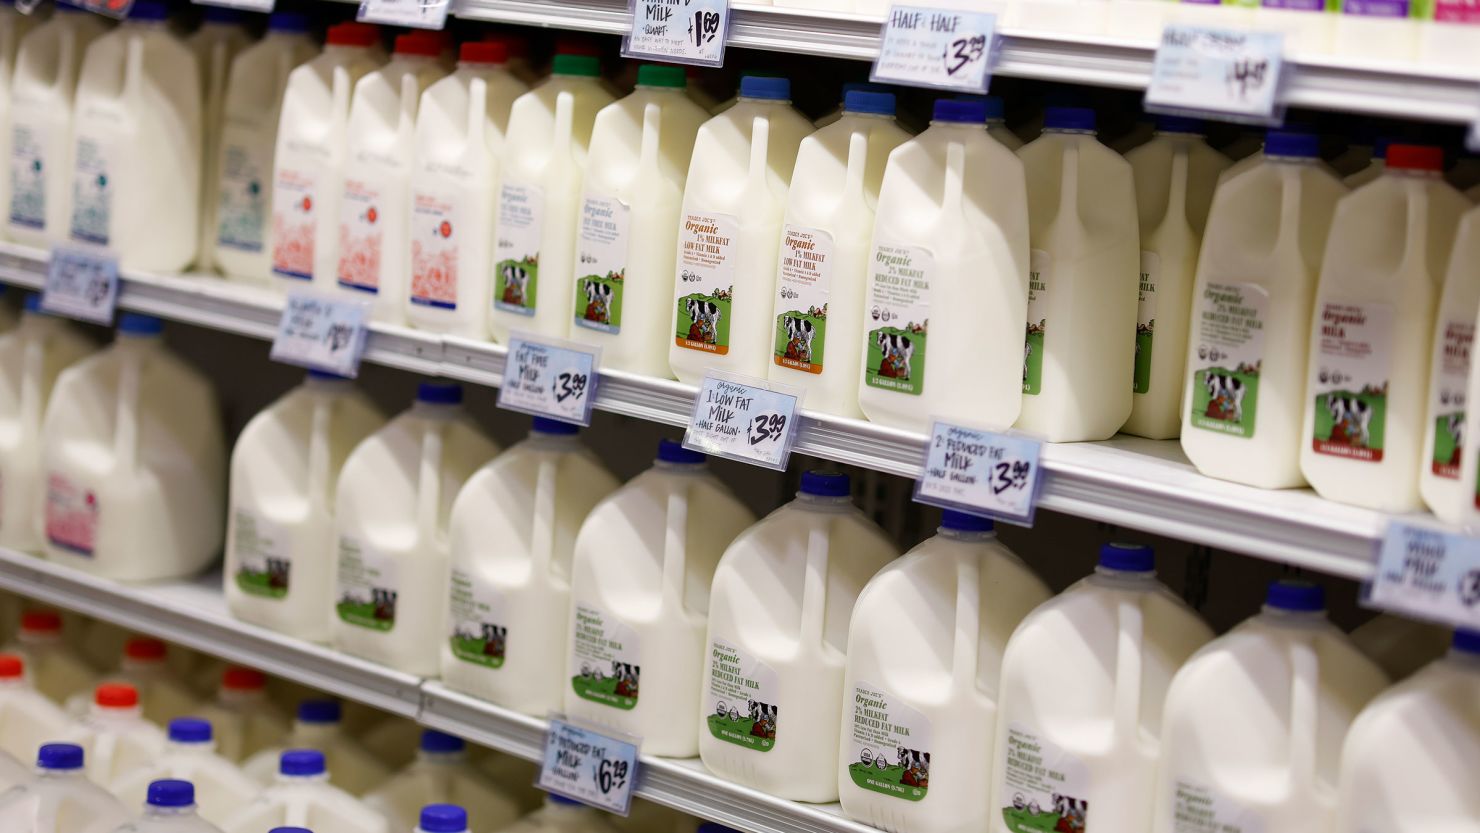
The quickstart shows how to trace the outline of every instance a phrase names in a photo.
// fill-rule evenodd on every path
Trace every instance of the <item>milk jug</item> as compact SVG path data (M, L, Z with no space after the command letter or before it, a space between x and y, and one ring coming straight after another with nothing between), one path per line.
M441 677L449 686L521 712L541 715L561 707L566 667L560 647L566 645L574 542L581 525L594 506L621 484L578 439L575 425L536 417L529 437L475 472L453 504L450 528L452 564L450 584L444 584L448 627L441 648ZM502 542L490 549L488 541Z
M993 761L988 753L994 738L1003 654L1014 628L1032 610L1050 597L1049 589L1014 553L997 541L991 520L946 510L938 533L880 571L865 587L854 606L849 634L837 778L844 812L853 819L895 833L970 833L984 830L994 813L989 798Z
M452 804L429 804L422 808L416 816L416 825L412 833L466 833L470 830L467 810L460 806Z
M1022 389L1024 396L1018 427L1055 442L1108 439L1123 425L1130 413L1134 370L1139 256L1135 185L1131 165L1095 139L1095 113L1087 108L1050 107L1046 112L1043 135L1018 151L1027 175L1031 249Z
M9 123L12 99L15 63L20 42L30 29L35 18L16 9L12 3L0 7L0 160L9 159L13 153L10 144L11 134L5 128ZM7 205L10 201L11 168L0 165L0 205Z
M1466 426L1468 390L1471 386L1471 353L1475 334L1476 308L1480 306L1480 277L1474 274L1473 264L1480 255L1480 210L1470 210L1459 219L1452 249L1447 255L1448 266L1438 307L1428 359L1427 409L1424 418L1424 444L1419 464L1418 487L1425 504L1442 519L1450 523L1465 522L1478 492L1463 485L1476 483L1475 470L1465 475L1466 457L1472 456L1472 443L1467 443Z
M169 30L168 6L160 0L137 0L118 29L100 37L87 47L77 86L73 121L70 240L107 247L118 255L120 268L177 273L195 260L198 238L202 145L202 88L200 67L192 50Z
M216 189L207 193L205 205L214 213L214 224L203 224L213 239L211 249L213 264L228 276L266 283L272 271L272 254L267 245L273 198L275 145L286 87L293 69L314 57L317 49L309 34L309 22L303 14L276 11L269 16L267 33L260 41L243 49L232 62L223 102L217 154L214 158L216 178L207 182Z
M195 803L197 791L195 786L190 780L170 779L161 779L148 784L142 815L134 820L115 829L112 833L220 833L219 829L199 813Z
M53 610L33 610L22 612L19 629L16 637L15 652L23 657L29 666L30 677L37 690L55 703L62 703L79 691L91 691L96 682L96 672L64 643L62 617Z
M0 828L9 833L105 833L128 821L134 814L110 794L84 777L84 749L78 745L67 743L52 743L41 747L37 756L37 774L34 780L16 787L0 795Z
M1198 255L1217 181L1232 161L1208 146L1202 135L1202 124L1195 120L1160 115L1155 137L1126 154L1134 175L1141 245L1135 333L1132 411L1122 431L1156 440L1176 437L1180 430L1189 316Z
M412 165L409 267L410 284L404 300L406 319L415 327L481 341L487 338L491 293L492 241L494 197L512 102L529 89L508 70L506 45L498 42L466 42L461 45L458 69L427 89L418 108Z
M707 690L701 703L699 753L706 767L721 777L787 799L815 802L838 800L839 728L844 704L843 684L848 638L848 621L853 605L867 581L899 554L893 543L849 501L850 481L845 474L810 471L803 474L799 496L745 531L729 546L714 573L708 632ZM753 603L760 593L769 600L763 607Z
M917 432L928 432L932 416L1006 429L1020 416L1021 378L1016 357L1021 348L1017 334L1026 318L1029 276L1028 204L1023 163L984 129L985 105L979 101L936 100L930 128L891 153L881 187L862 311L864 341L854 346L864 354L857 390L862 412L873 422ZM958 356L974 356L969 384L959 378ZM932 318L935 342L928 340Z
M462 408L462 388L454 383L422 382L415 405L356 447L343 466L337 494L334 528L337 577L332 638L336 648L416 675L436 676L439 652L432 651L447 616L451 512L455 496L481 463L497 455L499 448L486 437Z
M1393 512L1417 511L1422 505L1418 487L1420 463L1431 466L1432 458L1424 459L1426 426L1427 388L1435 315L1458 221L1472 203L1442 179L1443 152L1441 148L1393 144L1388 149L1386 171L1376 181L1353 192L1338 204L1323 263L1311 322L1301 472L1320 495L1333 500Z
M671 440L661 441L655 464L594 507L576 538L571 575L567 687L564 694L565 714L641 738L644 753L690 759L698 753L701 685L705 669L705 638L714 570L723 553L738 534L755 522L755 517L705 465L705 456Z
M1202 474L1265 488L1289 488L1304 484L1299 465L1309 329L1319 268L1336 203L1348 190L1319 161L1317 136L1302 133L1270 132L1262 160L1231 169L1215 191L1193 291L1181 435L1181 448Z
M56 384L43 425L43 463L47 486L44 516L47 558L87 572L128 582L191 576L213 561L221 548L226 457L219 405L210 383L203 375L163 347L161 320L128 312L121 317L116 341L108 348L64 371Z
M0 752L8 753L18 760L29 760L43 743L72 735L76 732L73 721L61 708L35 689L26 677L26 662L21 656L14 654L0 654Z
M271 784L286 750L304 748L318 750L328 759L332 784L357 796L381 784L392 773L385 765L373 756L351 735L342 729L340 704L332 700L304 700L298 705L297 718L283 748L267 748L253 755L242 765L244 771L264 786Z
M1352 642L1394 680L1405 679L1433 661L1443 656L1451 645L1452 630L1433 624L1419 621L1392 614L1381 614L1349 632Z
M126 682L137 688L142 703L144 716L156 725L165 726L174 718L192 713L197 705L197 700L185 680L177 676L167 663L168 648L163 641L150 637L136 637L128 640L124 647L119 673L111 676L109 681Z
M221 675L219 691L214 702L202 704L196 711L213 726L217 753L229 761L241 762L265 748L284 745L289 729L288 720L267 697L265 676L259 671L241 666L228 666Z
M1162 704L1175 670L1214 634L1200 618L1155 577L1153 553L1148 546L1109 543L1102 547L1096 572L1031 612L1013 633L1003 657L992 771L990 833L1035 833L1042 830L1099 830L1108 833L1146 833L1150 825L1155 775L1163 752Z
M202 24L187 40L199 63L203 93L202 120L202 162L199 234L196 264L201 271L213 269L213 251L217 235L218 220L215 188L220 176L219 163L224 122L225 102L228 81L235 59L253 40L245 28L246 15L238 9L209 6L204 10Z
M305 382L255 416L242 431L232 454L224 580L227 603L236 618L316 642L329 641L334 604L333 513L339 474L352 450L386 422L376 407L346 379L311 370Z
M615 826L608 820L611 816L601 811L551 792L547 797L544 806L503 829L502 833L617 833Z
M250 803L233 814L219 825L224 833L255 833L281 825L304 825L316 833L394 833L385 819L347 792L331 784L324 753L316 749L295 749L282 752L276 779Z
M144 717L138 690L132 685L125 683L103 683L96 688L93 705L81 722L86 732L86 744L89 759L88 778L99 786L110 787L121 777L148 765L162 754L166 745L166 736L158 726Z
M1153 833L1191 833L1208 829L1262 830L1266 833L1330 830L1337 810L1337 778L1342 747L1349 725L1366 704L1387 685L1387 677L1326 619L1322 587L1292 580L1272 583L1262 612L1200 650L1178 672L1166 696L1162 763L1155 792Z
M415 761L364 797L364 803L384 815L393 831L405 830L416 824L419 812L428 805L455 804L465 809L476 821L477 833L493 833L515 822L520 814L519 803L497 784L467 762L464 740L429 729L423 731L419 753Z
M261 792L261 786L231 762L215 753L211 723L198 718L177 718L169 723L168 742L162 754L134 771L125 773L110 785L110 790L129 807L136 807L148 800L152 805L156 787L162 779L180 779L193 785L195 810L207 822L218 825L252 800Z
M0 798L13 787L31 782L36 778L32 767L29 767L7 752L0 750Z

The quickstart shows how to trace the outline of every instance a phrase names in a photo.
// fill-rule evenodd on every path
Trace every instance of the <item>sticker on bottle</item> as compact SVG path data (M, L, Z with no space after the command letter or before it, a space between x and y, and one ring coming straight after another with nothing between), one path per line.
M290 590L291 566L290 534L287 529L266 519L262 514L237 507L233 512L232 543L239 566L233 578L237 588L248 595L281 600Z
M457 306L459 245L464 232L455 197L418 188L414 192L412 200L410 302L415 305L455 311Z
M10 165L12 190L9 211L9 222L15 226L38 230L44 229L46 221L46 178L48 174L47 150L41 136L28 125L16 125L12 130L12 147Z
M1047 831L1086 831L1090 809L1088 798L1090 783L1088 769L1082 761L1049 741L1029 726L1014 721L1009 726L1004 760L998 761L998 794L1004 803L1001 809L1006 829L1012 833L1043 833Z
M834 262L834 243L832 235L823 229L788 224L783 228L777 272L777 286L774 311L776 317L773 358L775 365L814 374L823 373L828 307Z
M92 557L95 549L99 522L99 503L95 492L81 486L62 474L53 473L48 476L45 512L45 532L48 542L54 546L80 556Z
M1317 310L1316 322L1318 342L1312 360L1317 372L1312 447L1316 453L1367 462L1380 462L1383 458L1386 406L1392 350L1392 306L1383 304L1323 300Z
M76 156L73 183L73 211L71 219L71 237L75 240L106 246L110 238L111 206L114 187L111 144L109 140L86 136L78 136L75 148Z
M307 281L312 280L315 250L317 175L311 171L279 167L276 173L272 198L272 270L279 277Z
M1133 385L1133 394L1146 394L1150 391L1153 342L1157 304L1157 287L1160 259L1158 253L1142 250L1140 261L1137 324L1136 328Z
M1474 319L1449 319L1439 322L1442 345L1430 394L1431 401L1429 412L1435 414L1434 439L1430 453L1432 475L1448 479L1459 479L1465 434L1466 400L1471 353L1475 332Z
M868 291L865 313L865 356L864 379L867 386L912 395L920 395L924 390L930 293L934 261L932 252L925 248L884 243L874 246L869 266Z
M1190 341L1194 350L1191 361L1190 423L1197 428L1242 438L1252 438L1255 432L1260 376L1269 298L1267 289L1251 283L1208 283L1199 298L1195 298Z
M707 724L710 732L716 739L764 752L775 746L779 708L776 703L779 687L775 671L769 666L725 641L715 639L711 645L707 705Z
M233 142L222 146L220 189L217 210L216 244L220 247L253 254L260 253L265 248L267 201L266 188L271 172L272 158L258 143L241 144Z
M679 347L722 355L729 353L731 316L738 251L735 247L741 225L736 217L727 214L709 213L699 214L685 214L679 235L679 285L684 293L677 300L675 344Z
M1179 777L1174 783L1173 814L1172 833L1263 833L1264 825L1258 813L1219 793L1213 789Z
M851 759L847 766L851 779L859 788L910 801L922 801L929 788L932 728L927 718L917 710L901 702L898 697L879 686L859 681L852 692Z
M572 650L569 661L572 691L582 699L624 710L631 710L638 704L641 658L639 637L636 631L601 608L587 603L577 602L573 608L572 635Z
M378 293L380 284L382 236L383 224L381 220L382 202L380 192L373 184L357 178L346 178L340 204L339 243L339 260L336 273L339 286L369 293Z
M1023 363L1022 394L1035 395L1040 394L1047 318L1049 306L1049 286L1051 259L1047 251L1033 248L1030 253L1026 333Z
M347 536L340 536L338 544L336 601L335 607L338 618L347 624L383 632L392 631L396 619L398 568L394 558L378 552L357 539Z
M617 198L587 194L584 199L577 245L577 274L574 297L574 324L584 328L615 335L621 330L625 273L629 242L629 207Z
M498 206L494 257L495 269L494 307L498 310L519 315L534 316L537 303L538 275L542 226L543 192L537 186L506 183L501 186Z
M505 661L508 630L503 617L507 612L502 592L473 573L454 567L451 571L449 607L449 645L452 655L461 661L492 669L501 668Z

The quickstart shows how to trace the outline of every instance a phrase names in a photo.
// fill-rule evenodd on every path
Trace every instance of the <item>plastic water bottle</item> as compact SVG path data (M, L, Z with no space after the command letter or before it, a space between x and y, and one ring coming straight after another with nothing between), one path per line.
M218 828L198 816L195 801L195 789L190 781L175 779L161 779L152 782L149 786L143 814L140 818L116 828L113 833L221 833Z

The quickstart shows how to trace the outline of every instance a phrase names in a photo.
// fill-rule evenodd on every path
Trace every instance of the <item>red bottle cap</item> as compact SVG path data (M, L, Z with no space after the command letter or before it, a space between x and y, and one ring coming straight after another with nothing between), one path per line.
M131 708L137 706L139 701L139 695L137 689L132 685L125 683L103 683L96 688L94 701L99 707L114 708Z
M1395 170L1412 170L1438 172L1443 170L1444 153L1442 148L1433 146L1402 144L1392 144L1387 147L1386 160L1386 167Z

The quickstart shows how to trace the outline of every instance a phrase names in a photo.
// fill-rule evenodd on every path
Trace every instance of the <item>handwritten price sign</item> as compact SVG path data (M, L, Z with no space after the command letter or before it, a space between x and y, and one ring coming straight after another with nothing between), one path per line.
M934 422L927 452L924 473L916 483L915 500L922 503L989 516L1013 523L1031 526L1034 517L1041 479L1039 459L1042 443L1032 438Z
M591 420L592 403L598 378L597 367L599 351L575 346L567 343L518 335L510 338L508 358L497 404L504 408L588 426Z
M787 388L771 385L758 379L711 372L702 382L684 440L686 447L712 455L730 458L784 471L794 440L800 396Z
M1145 109L1158 112L1214 115L1221 118L1256 123L1274 123L1280 120L1278 96L1282 70L1283 34L1275 32L1254 32L1172 24L1165 28L1155 56L1150 83L1145 98Z
M667 62L716 67L722 66L729 21L729 0L632 0L630 7L633 17L631 29L623 41L623 55L627 57L656 59Z
M365 301L329 298L306 292L297 292L289 295L270 354L272 360L332 373L351 378L356 377L368 334L369 304Z
M52 249L41 301L43 309L52 313L106 325L112 322L116 306L118 290L118 271L116 257L104 250L60 245Z
M638 759L638 746L635 742L611 737L557 718L551 718L547 736L545 754L538 783L541 788L623 816L628 814L632 791L637 779Z
M444 28L451 0L362 0L357 15L358 21L387 25L439 30Z
M1480 629L1480 539L1429 526L1392 522L1388 526L1379 554L1377 568L1366 599L1369 604L1406 615L1442 622L1455 627Z
M989 82L996 17L991 14L923 7L894 5L890 9L883 33L880 53L871 73L872 81L977 93L985 93Z

